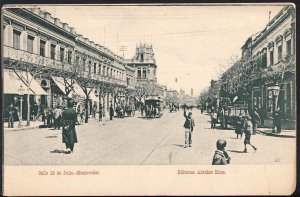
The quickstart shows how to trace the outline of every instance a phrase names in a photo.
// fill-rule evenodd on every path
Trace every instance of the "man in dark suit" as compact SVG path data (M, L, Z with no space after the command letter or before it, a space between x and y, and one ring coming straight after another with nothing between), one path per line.
M194 119L192 117L192 112L189 112L187 116L186 113L186 109L184 109L184 115L185 119L186 119L184 124L185 132L185 144L184 148L188 147L187 146L191 147L192 141L192 137L193 127L195 126Z
M77 116L76 112L73 107L74 105L74 101L72 100L70 100L68 104L68 109L65 110L62 114L63 131L62 134L63 143L65 143L67 151L65 152L69 154L69 153L73 152L74 147L74 143L76 143L78 142L76 133L75 126L77 120Z
M114 115L114 110L112 104L110 106L110 120L112 120Z
M15 108L12 102L8 107L8 128L14 128L14 122Z

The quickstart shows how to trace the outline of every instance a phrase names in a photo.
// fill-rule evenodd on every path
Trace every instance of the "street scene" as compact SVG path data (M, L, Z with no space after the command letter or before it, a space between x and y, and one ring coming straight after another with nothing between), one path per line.
M3 92L4 165L198 165L292 164L296 162L296 69L295 8L288 4L270 5L260 6L210 6L178 7L152 6L141 8L137 6L49 6L7 7L3 10ZM224 23L223 19L229 21L230 26Z
M212 161L212 157L216 148L214 143L220 138L226 139L227 143L226 149L231 158L232 165L245 164L285 164L295 162L296 148L295 132L291 131L286 131L284 136L270 136L260 133L252 137L253 142L258 148L257 152L250 150L248 154L243 153L244 148L243 139L236 139L236 135L233 129L222 129L217 125L217 129L210 129L209 115L205 114L201 114L196 108L193 112L195 120L195 128L193 132L193 142L191 148L184 148L183 115L183 110L173 113L166 113L160 118L148 120L141 117L139 113L137 117L130 117L123 119L116 119L112 121L106 119L100 123L96 120L91 120L89 124L80 125L76 127L78 139L78 144L75 144L74 153L68 155L64 154L65 147L62 143L62 134L61 130L54 130L53 128L33 129L18 131L5 132L4 139L11 139L5 145L5 165L12 165L110 165L174 165L195 164L210 165Z

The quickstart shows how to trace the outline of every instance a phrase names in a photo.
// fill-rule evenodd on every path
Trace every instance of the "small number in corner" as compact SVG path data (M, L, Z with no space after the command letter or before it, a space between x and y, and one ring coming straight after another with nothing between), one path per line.
M274 162L279 163L280 162L280 158L276 158L275 157Z

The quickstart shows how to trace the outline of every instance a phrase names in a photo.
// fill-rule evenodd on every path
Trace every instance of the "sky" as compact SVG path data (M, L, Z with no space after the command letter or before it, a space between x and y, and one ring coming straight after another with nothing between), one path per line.
M38 6L43 10L50 12L55 17L75 28L77 33L81 34L98 44L106 46L112 51L122 56L123 52L117 50L122 46L126 46L127 50L124 52L124 57L128 59L133 57L135 53L136 45L140 43L145 43L152 44L154 50L157 67L157 77L160 84L165 85L169 88L179 90L180 88L189 93L193 87L195 97L202 91L208 88L211 80L219 77L222 72L229 68L233 59L241 56L241 48L248 37L264 29L269 21L269 11L271 11L271 19L284 7L281 5L261 4L262 5L224 6L136 6L61 6Z

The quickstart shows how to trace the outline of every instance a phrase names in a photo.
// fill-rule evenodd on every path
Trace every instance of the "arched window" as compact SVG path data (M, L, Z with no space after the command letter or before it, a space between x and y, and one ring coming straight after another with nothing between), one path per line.
M136 77L141 78L141 69L138 69L138 76Z
M146 70L147 69L143 68L143 78L146 78L147 77Z
M282 43L283 37L284 36L280 35L278 36L277 36L275 40L276 44L277 45L281 45Z

